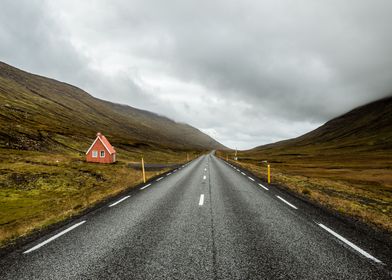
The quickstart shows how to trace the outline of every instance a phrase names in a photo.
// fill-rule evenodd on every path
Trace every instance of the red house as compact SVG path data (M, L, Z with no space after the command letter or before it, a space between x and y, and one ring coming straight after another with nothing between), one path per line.
M87 162L108 163L114 163L116 160L116 152L113 147L110 143L105 136L98 132L95 140L86 153L86 160Z

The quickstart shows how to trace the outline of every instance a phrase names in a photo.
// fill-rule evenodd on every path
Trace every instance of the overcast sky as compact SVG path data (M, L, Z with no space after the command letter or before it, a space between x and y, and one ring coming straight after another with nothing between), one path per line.
M144 0L102 1L33 1L1 0L0 17L0 60L25 70L54 78L80 87L96 97L152 111L195 126L229 147L244 149L300 135L317 127L332 118L357 106L392 94L392 1L362 0L294 1L229 1Z

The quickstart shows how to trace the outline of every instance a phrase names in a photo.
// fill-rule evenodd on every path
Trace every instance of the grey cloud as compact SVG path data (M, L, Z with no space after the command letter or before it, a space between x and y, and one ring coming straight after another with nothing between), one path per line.
M125 102L123 97L132 93L134 100L147 99L144 97L140 99L141 91L132 78L128 73L118 73L115 78L107 75L90 67L91 62L91 58L80 52L71 42L66 26L62 26L54 14L51 15L49 6L47 2L42 0L30 1L15 1L7 0L2 2L2 9L0 9L0 60L28 71L58 79L78 86L92 93L96 96L105 99L109 99L114 102ZM136 103L135 105L143 106L144 104L140 104Z
M83 74L79 73L79 69L83 69L86 62L73 48L66 39L61 37L62 32L61 29L51 17L47 15L46 5L44 1L15 1L7 0L2 2L0 13L0 58L11 64L18 66L30 71L34 71L41 74L50 74L55 77L67 80Z
M12 64L76 84L98 97L154 111L180 121L189 123L211 133L226 145L246 148L299 135L352 108L392 93L392 35L390 31L392 2L386 0L367 1L363 0L339 1L335 0L324 2L307 0L293 1L167 1L123 0L119 1L47 1L6 1L0 15L0 58ZM165 84L165 78L159 86L149 84L157 77L164 77L178 81L178 85Z

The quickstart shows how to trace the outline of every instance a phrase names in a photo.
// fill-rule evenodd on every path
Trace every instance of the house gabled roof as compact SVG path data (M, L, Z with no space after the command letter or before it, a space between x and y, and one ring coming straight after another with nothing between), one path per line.
M110 143L105 136L100 133L97 133L97 136L95 140L88 150L87 150L86 154L88 154L98 140L101 142L109 153L110 154L116 153L116 152L113 147Z

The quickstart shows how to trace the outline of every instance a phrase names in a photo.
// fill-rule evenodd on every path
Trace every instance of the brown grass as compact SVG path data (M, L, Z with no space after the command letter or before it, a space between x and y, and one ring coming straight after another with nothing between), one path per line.
M249 152L239 153L239 161L231 161L252 172L260 178L266 179L266 165L261 162L267 158L271 165L272 183L276 183L316 203L345 215L355 218L373 226L383 229L392 233L392 184L391 159L390 155L385 153L363 154L348 154L316 156L307 155L300 157L296 155L283 155L271 154L267 155L253 154ZM226 158L225 154L221 152L220 156Z
M126 157L114 164L102 164L86 163L83 158L77 154L64 154L0 149L0 247L8 244L20 237L71 217L95 205L108 197L112 197L129 188L133 187L142 182L142 175L140 171L129 167L127 162L139 162L140 154ZM154 156L157 163L182 162L186 161L186 153L161 151ZM146 173L147 179L167 171L167 169L160 170ZM146 151L143 156L151 163L153 156L150 151ZM197 154L192 152L192 158Z

